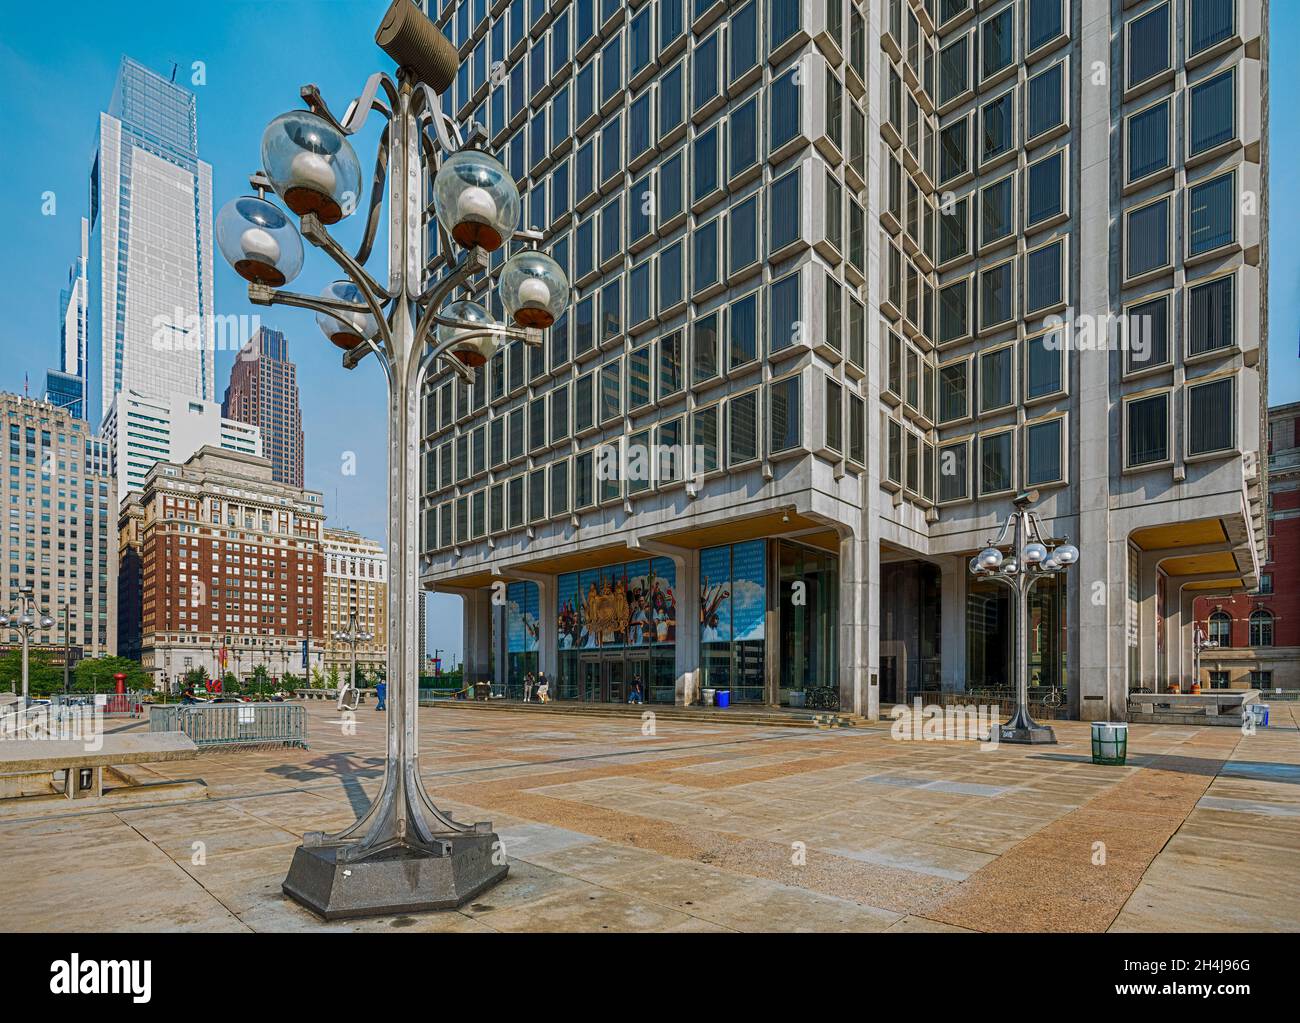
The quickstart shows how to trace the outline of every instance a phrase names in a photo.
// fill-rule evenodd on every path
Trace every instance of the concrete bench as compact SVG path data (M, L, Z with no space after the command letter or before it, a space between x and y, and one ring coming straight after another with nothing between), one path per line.
M1130 693L1128 700L1128 719L1132 723L1195 724L1237 726L1241 724L1243 708L1259 701L1259 690L1216 690L1199 694L1177 693Z
M196 745L182 732L159 732L155 733L110 734L96 737L98 748L90 749L86 741L67 739L24 739L0 740L0 800L60 791L52 776L62 771L64 778L61 793L69 799L98 798L104 794L103 773L105 769L195 759L198 753ZM31 792L34 782L44 787L44 791Z

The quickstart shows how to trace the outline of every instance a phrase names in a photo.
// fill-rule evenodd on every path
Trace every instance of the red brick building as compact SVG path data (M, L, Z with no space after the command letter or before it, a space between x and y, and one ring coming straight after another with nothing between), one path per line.
M1300 402L1270 409L1266 563L1262 567L1258 592L1228 596L1199 597L1194 603L1196 622L1209 644L1201 653L1201 685L1218 688L1300 689Z
M176 683L190 669L201 667L213 678L232 672L246 680L261 663L277 681L288 672L299 676L321 666L324 650L324 512L320 494L274 481L270 461L206 446L183 464L160 462L149 472L142 492L130 496L121 511L122 548L135 556L121 562L137 564L140 625L138 647L144 668L155 673L160 685Z

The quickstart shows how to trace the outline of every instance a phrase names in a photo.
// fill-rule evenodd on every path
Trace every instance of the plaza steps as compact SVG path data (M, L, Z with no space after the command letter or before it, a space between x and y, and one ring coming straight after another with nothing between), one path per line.
M526 713L541 715L575 715L615 719L641 719L646 710L653 712L657 719L705 724L718 724L763 727L814 728L820 729L847 728L866 723L867 719L848 713L804 711L769 708L731 708L687 707L672 705L636 705L571 702L526 703L506 700L483 701L441 699L422 702L420 706L454 710Z

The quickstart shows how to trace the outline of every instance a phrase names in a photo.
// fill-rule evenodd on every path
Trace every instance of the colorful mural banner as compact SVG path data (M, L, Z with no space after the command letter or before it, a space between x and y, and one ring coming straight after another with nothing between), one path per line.
M557 579L557 609L558 645L560 650L614 648L676 642L675 564L667 557L560 575Z
M536 584L531 582L518 582L507 585L506 624L507 653L527 653L538 650L540 618L540 605L539 590Z

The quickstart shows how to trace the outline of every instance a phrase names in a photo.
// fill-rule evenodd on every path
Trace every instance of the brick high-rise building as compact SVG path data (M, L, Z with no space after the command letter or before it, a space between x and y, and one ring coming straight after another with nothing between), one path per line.
M136 555L141 623L139 649L143 666L157 675L160 686L178 681L188 671L202 666L212 678L232 671L245 681L261 663L275 679L320 668L323 656L323 508L320 494L274 481L268 460L206 446L182 464L159 462L151 470L140 493L132 493L120 509L123 551ZM123 556L123 572L132 560Z
M1225 596L1200 596L1195 601L1195 621L1207 640L1217 644L1202 651L1200 661L1201 685L1208 688L1300 688L1300 592L1295 583L1300 574L1300 402L1270 409L1267 532L1265 559L1256 591Z
M274 480L298 487L304 486L304 443L295 364L287 359L287 339L282 332L261 326L236 358L223 401L223 415L230 419L260 427L263 456L272 461Z

